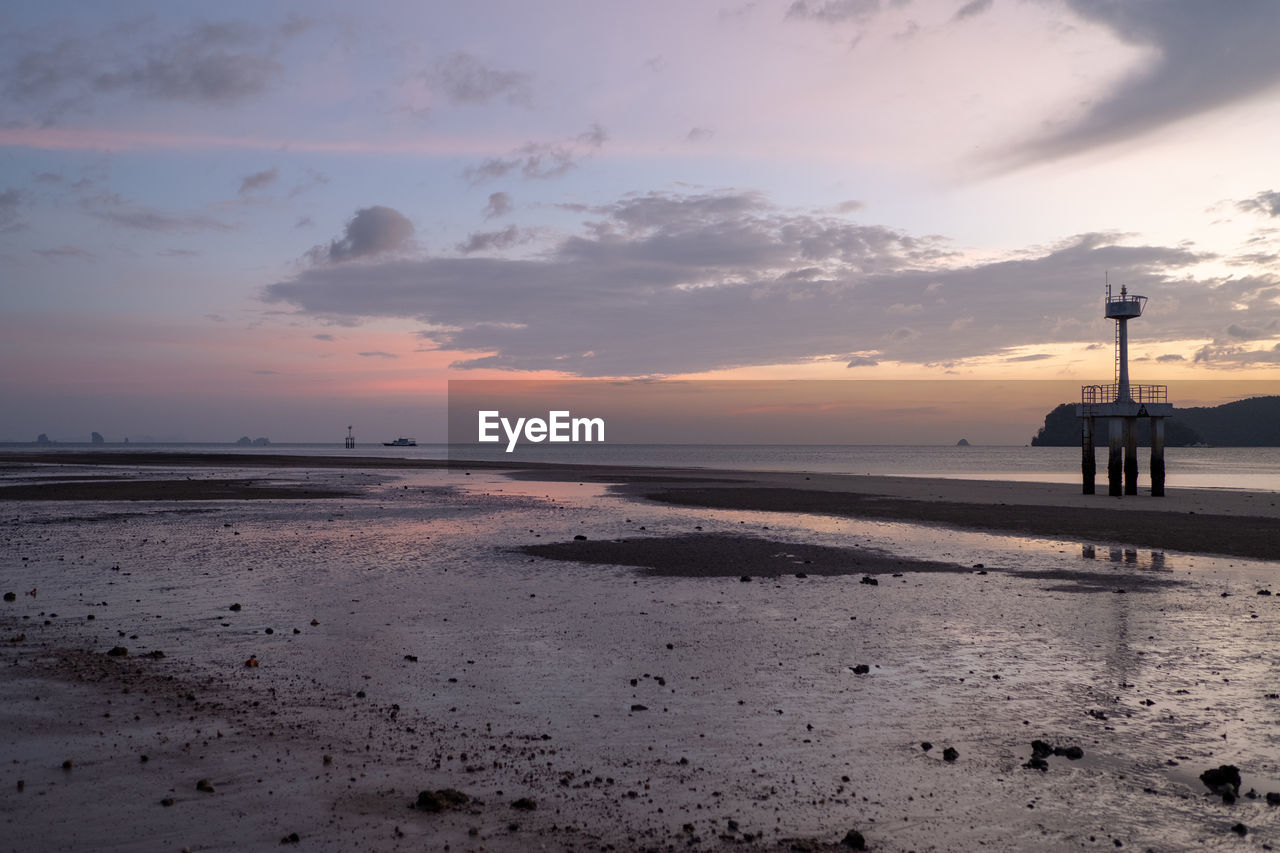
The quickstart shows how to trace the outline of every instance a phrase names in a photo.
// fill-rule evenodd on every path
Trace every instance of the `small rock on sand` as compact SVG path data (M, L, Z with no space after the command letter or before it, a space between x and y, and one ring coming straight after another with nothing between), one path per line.
M536 810L537 806L535 801L533 799L526 797L522 797L513 802L511 807L516 810L529 811Z
M858 830L849 830L841 842L843 846L855 850L866 850L866 842L864 837Z
M209 779L200 779L196 785L196 791L207 793L214 793L214 788Z
M438 790L424 790L420 792L415 803L411 804L413 808L432 813L442 812L453 806L464 805L470 801L469 796L455 789L447 788Z
M953 747L946 747L943 752L943 760L949 762L953 762L957 760L959 756L958 750Z
M1238 791L1241 784L1241 778L1239 770L1235 765L1223 765L1203 772L1199 777L1209 790L1215 793L1225 795L1230 794L1234 796Z
M864 576L860 581L861 584L872 585L878 585L878 580L871 576Z
M128 655L128 648L121 646L116 646L106 652L107 656L116 657L123 657Z

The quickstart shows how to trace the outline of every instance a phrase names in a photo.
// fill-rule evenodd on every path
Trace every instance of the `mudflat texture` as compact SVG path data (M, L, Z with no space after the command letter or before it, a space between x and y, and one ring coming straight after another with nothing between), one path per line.
M997 484L695 472L635 472L525 471L518 480L488 470L277 467L241 458L237 464L7 467L0 478L14 485L220 479L345 495L324 500L9 500L0 529L0 847L17 850L296 849L317 850L847 850L860 836L871 851L1237 850L1280 844L1280 713L1280 563L1128 542L1125 530L1078 524L1062 535L1005 531L956 518L915 519L915 504L957 503L1009 517L1001 502L1055 512L1053 491ZM1187 513L1266 517L1271 495L1175 495L1158 511L1147 498L1114 501L1116 514ZM836 494L809 505L784 492L776 505L719 506L775 489ZM889 508L877 516L830 511L850 494ZM725 491L680 503L647 497L684 489ZM1058 509L1094 505L1062 492Z

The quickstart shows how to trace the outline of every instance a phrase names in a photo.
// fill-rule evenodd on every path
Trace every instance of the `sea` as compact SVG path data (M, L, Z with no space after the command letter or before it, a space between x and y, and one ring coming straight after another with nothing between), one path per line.
M1073 447L986 446L620 444L539 445L522 444L510 455L497 446L426 443L411 447L387 447L380 444L359 444L351 450L334 443L272 444L261 448L219 443L58 444L51 446L0 443L0 450L25 452L52 458L60 451L144 452L214 452L251 456L277 454L331 457L356 456L395 459L507 461L875 475L1076 484L1080 479L1080 449ZM1168 447L1166 451L1166 488L1201 488L1280 493L1280 447ZM1148 449L1139 448L1139 486L1148 485ZM1098 449L1098 484L1106 484L1106 449Z

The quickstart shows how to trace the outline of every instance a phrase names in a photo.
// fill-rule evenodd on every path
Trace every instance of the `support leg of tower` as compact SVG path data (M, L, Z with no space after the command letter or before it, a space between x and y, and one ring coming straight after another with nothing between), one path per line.
M1151 496L1165 496L1164 433L1164 417L1155 417L1151 419Z
M1125 417L1124 422L1124 439L1125 447L1124 470L1124 494L1129 495L1138 495L1137 483L1138 475L1137 445L1137 417Z
M1094 417L1084 417L1082 421L1082 493L1088 495L1095 494L1096 463L1094 442L1096 424Z
M1108 470L1109 496L1121 496L1123 492L1122 474L1123 470L1123 418L1107 418L1109 431L1108 440L1109 447L1108 462Z

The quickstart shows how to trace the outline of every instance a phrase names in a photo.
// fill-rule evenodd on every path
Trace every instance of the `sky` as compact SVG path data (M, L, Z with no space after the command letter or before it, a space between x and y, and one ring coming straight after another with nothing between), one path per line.
M1167 382L1176 405L1179 381L1280 379L1280 186L1274 142L1280 135L1280 7L1270 0L811 0L625 3L590 0L329 3L8 2L0 19L0 440L59 439L231 441L243 434L280 441L339 441L352 423L360 440L443 439L449 379L1067 380L1085 385L1112 380L1114 328L1101 314L1105 281L1150 297L1145 315L1130 325L1134 381ZM994 419L987 444L1030 435L1039 424Z

